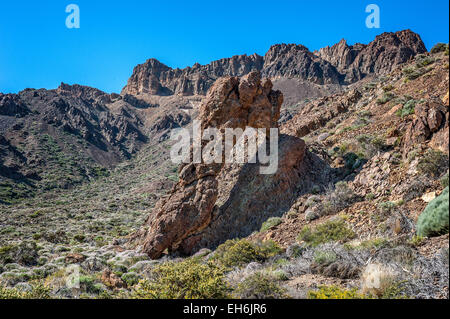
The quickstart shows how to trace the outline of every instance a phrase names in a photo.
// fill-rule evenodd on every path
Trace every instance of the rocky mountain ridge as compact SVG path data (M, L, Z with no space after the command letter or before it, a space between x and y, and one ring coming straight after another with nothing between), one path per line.
M293 44L278 44L271 47L264 57L254 54L249 56L245 55L239 55L231 58L214 61L206 65L195 64L194 66L183 69L173 69L154 59L149 60L143 64L136 66L127 84L122 91L123 94L178 95L205 95L216 79L223 76L242 76L252 71L260 71L263 76L275 79L284 77L289 78L295 78L321 85L326 84L333 84L346 85L354 83L371 74L385 74L391 71L398 65L406 62L417 54L424 53L426 49L419 35L409 30L405 30L394 33L384 33L378 36L369 45L357 44L349 47L344 40L331 47L324 48L316 52L310 52L305 46Z

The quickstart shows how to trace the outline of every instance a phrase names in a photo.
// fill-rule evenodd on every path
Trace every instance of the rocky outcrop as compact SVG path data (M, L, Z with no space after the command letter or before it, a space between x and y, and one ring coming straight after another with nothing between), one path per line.
M182 164L179 169L179 181L170 194L159 202L141 230L133 236L133 242L137 242L151 258L159 258L165 249L176 250L189 254L203 247L211 247L235 234L246 233L253 223L240 222L244 219L262 221L260 218L266 216L262 212L272 208L271 212L277 211L289 201L274 201L272 196L266 196L276 190L288 197L292 195L299 176L293 173L294 168L300 168L306 147L302 140L286 136L280 144L280 169L274 176L256 177L255 164L248 166L241 171L241 167L235 168L235 176L240 178L233 181L224 182L230 168L221 164ZM248 126L255 128L264 128L277 127L282 99L281 93L272 89L271 81L267 79L262 80L259 72L252 72L242 78L230 77L221 78L213 85L200 109L201 129L214 127L222 130L226 128L244 128ZM239 188L246 188L246 194L238 191ZM228 195L224 195L224 189L228 189ZM229 187L218 187L224 183ZM231 225L233 232L229 231Z
M403 150L404 156L407 156L408 152L418 144L425 142L430 141L430 146L448 154L449 150L449 106L443 104L446 102L436 98L430 100L415 106L415 119L408 125L404 139L404 146Z
M11 94L3 95L5 94L0 93L0 115L8 116L21 117L22 117L26 115L31 112L30 111L23 101L17 95Z
M134 94L147 93L153 95L170 95L174 94L183 95L205 95L217 78L225 76L242 76L254 70L261 70L263 63L263 58L257 54L249 55L241 55L215 61L207 65L201 65L197 63L191 67L183 69L173 69L163 64L155 59L150 59L143 64L136 66L128 82L127 86L123 89L122 94Z
M387 74L400 64L405 63L416 55L427 51L419 35L409 30L405 30L394 33L384 33L376 37L374 41L367 45L357 43L351 47L343 40L331 47L323 48L316 52L316 55L329 62L336 67L339 72L345 75L344 83L353 83L361 79L370 74Z
M230 58L214 61L206 65L195 64L194 66L183 69L173 69L152 58L143 64L136 66L127 84L123 89L122 94L138 95L143 93L153 95L205 95L208 90L219 77L228 76L242 76L252 71L260 71L263 75L273 80L281 78L293 78L319 85L344 85L353 83L371 74L385 74L390 72L398 65L406 62L417 54L427 52L419 35L409 30L405 30L394 33L383 33L368 45L358 44L350 46L343 40L331 47L327 47L313 53L308 50L305 46L293 44L278 44L271 47L264 57L254 54L249 56L241 55Z
M328 62L310 52L307 48L301 45L289 44L273 45L266 54L264 58L263 75L272 78L282 77L297 78L317 84L337 84L341 83L341 74L337 71L335 67Z

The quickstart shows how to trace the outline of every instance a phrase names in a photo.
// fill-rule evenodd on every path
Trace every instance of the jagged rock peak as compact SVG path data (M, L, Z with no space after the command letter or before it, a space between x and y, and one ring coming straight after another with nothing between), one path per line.
M358 43L352 46L348 45L344 39L331 47L325 47L314 53L319 57L329 62L336 67L339 72L345 74L345 78L344 83L350 84L355 82L370 74L386 74L390 72L398 65L406 62L416 55L427 52L425 46L419 35L409 30L404 30L397 32L386 32L380 35L376 36L375 40L366 45Z
M201 65L197 62L191 67L187 67L183 69L173 69L167 66L155 59L150 59L145 63L135 67L126 87L122 90L122 94L131 94L136 95L141 93L145 93L155 95L205 95L208 90L219 77L228 76L242 76L252 71L258 71L262 69L263 63L263 57L256 54L250 55L239 55L214 61L206 65Z
M271 47L264 57L264 66L262 71L263 75L272 78L283 77L300 78L316 84L339 84L341 76L334 66L328 62L318 57L311 52L304 45L288 44L278 44Z
M398 65L406 62L417 54L426 52L426 48L419 35L409 30L394 32L387 32L377 36L371 43L348 45L345 39L330 47L325 47L313 53L304 46L297 44L280 44L272 45L264 57L255 54L251 55L238 55L228 58L217 60L205 65L195 64L191 67L180 69L173 69L154 59L149 60L143 64L136 66L129 80L122 93L137 95L142 93L154 95L205 95L208 90L219 77L228 76L242 76L252 71L260 71L262 75L273 79L282 78L297 78L301 80L320 85L331 84L344 85L354 83L371 74L385 74L390 72Z

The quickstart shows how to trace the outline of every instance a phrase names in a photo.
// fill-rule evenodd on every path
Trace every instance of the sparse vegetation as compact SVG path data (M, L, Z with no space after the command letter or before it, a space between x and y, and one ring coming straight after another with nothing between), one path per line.
M344 220L340 219L334 219L318 225L313 229L309 226L305 226L301 231L298 237L298 240L303 241L310 246L317 246L324 243L334 241L340 241L344 242L349 240L355 237L355 233L348 227Z
M159 266L154 269L152 279L140 281L133 293L133 298L146 299L196 299L227 298L229 295L229 289L224 279L224 273L223 269L210 263L206 264L202 264L192 258L179 262L168 262Z
M254 261L258 261L260 262L277 255L281 253L282 249L277 244L272 241L268 241L260 243L254 243L244 239L240 240L229 240L217 248L212 259L212 261L226 268L239 267Z
M437 43L430 51L430 53L435 54L442 52L448 52L449 48L449 45L445 43ZM448 56L448 53L447 54Z
M358 292L359 291L355 288L347 290L341 288L337 286L323 286L316 290L310 290L308 293L308 299L367 299L367 296Z
M3 299L50 299L50 288L39 282L32 284L30 291L23 291L16 288L9 288L0 286L0 300Z
M377 103L380 104L385 104L395 98L395 94L389 91L385 91L385 92L382 96L382 97L377 100Z
M287 291L278 284L276 279L270 275L259 272L256 272L245 279L238 285L234 293L238 298L247 299L284 299L289 298Z
M425 209L419 217L417 223L417 233L419 236L428 237L443 234L449 232L449 187L447 186L442 193L442 194L429 203Z
M273 227L280 225L282 223L282 219L279 217L272 217L267 220L267 221L263 223L260 231L263 232L268 230Z
M418 173L426 175L433 177L437 177L441 175L443 171L448 170L448 156L440 151L437 150L429 149L419 160L417 167Z

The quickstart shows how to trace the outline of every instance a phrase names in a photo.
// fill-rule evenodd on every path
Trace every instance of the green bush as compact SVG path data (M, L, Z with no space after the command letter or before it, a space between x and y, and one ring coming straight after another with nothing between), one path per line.
M347 290L342 289L336 286L323 286L316 290L312 290L308 292L308 299L367 299L368 297L363 294L359 293L356 288L351 289Z
M407 80L414 80L429 72L432 69L422 67L415 69L417 68L411 67L407 67L402 70L402 71L404 75L405 75Z
M229 297L229 289L224 279L224 269L216 266L211 263L205 264L201 264L197 259L191 258L180 262L167 262L160 265L155 268L152 273L151 279L140 281L134 290L133 297L137 299L221 299Z
M403 118L404 117L409 115L414 114L415 110L416 102L415 100L411 99L404 104L402 108L397 111L396 114L397 115Z
M331 220L316 226L313 230L310 226L305 226L301 231L297 239L304 241L307 245L312 246L317 246L324 243L334 241L340 241L344 242L349 240L355 237L355 233L350 229L349 229L344 220L341 219Z
M217 248L211 260L220 265L227 268L240 267L254 261L261 262L269 258L279 254L283 251L274 241L267 241L260 243L254 243L244 239L241 240L237 239L229 240Z
M440 180L440 182L442 186L442 187L446 188L445 187L449 186L449 173L447 172Z
M435 62L434 58L429 57L425 56L419 56L416 60L416 64L417 68L419 68L433 64Z
M440 52L444 52L448 51L449 47L449 45L444 43L437 43L430 51L430 53L435 54Z
M437 150L429 149L419 160L417 167L418 172L425 175L429 176L436 177L440 176L443 172L448 169L448 157L442 152Z
M391 92L385 92L381 98L377 100L377 104L384 104L392 100L395 96L395 94Z
M37 252L38 250L37 244L33 241L24 241L16 245L9 245L0 247L0 264L14 263L18 263L22 265L28 266L32 266L37 264L38 257L39 257Z
M22 291L15 288L8 288L0 286L0 299L50 299L50 288L49 288L41 283L37 283L32 286L31 291Z
M139 276L137 273L133 272L130 272L123 274L121 278L127 285L129 287L133 286L139 282Z
M280 225L282 223L282 219L279 217L272 217L267 220L267 221L263 223L261 228L260 231L263 232L268 230L273 227Z
M314 263L319 264L326 264L328 265L336 261L337 260L337 256L334 252L328 251L322 251L318 250L320 251L316 251L314 255Z
M285 289L280 286L275 278L267 274L257 272L247 277L244 281L239 284L235 290L235 296L244 299L284 299L289 298Z
M442 193L442 194L429 203L425 209L421 214L418 219L416 229L419 236L427 237L439 235L444 234L449 232L449 187L447 186Z

